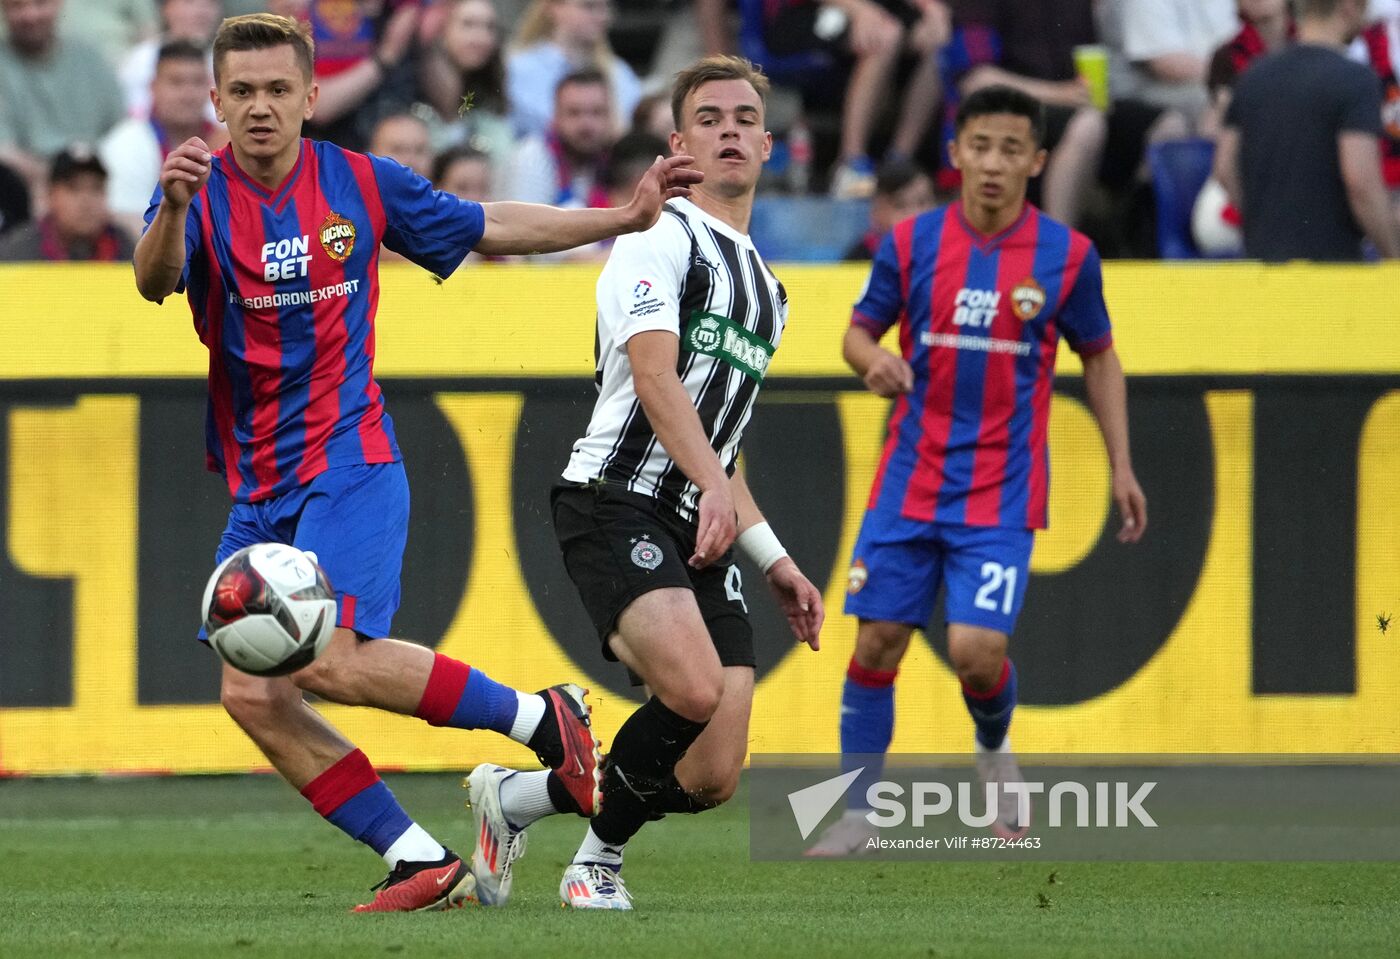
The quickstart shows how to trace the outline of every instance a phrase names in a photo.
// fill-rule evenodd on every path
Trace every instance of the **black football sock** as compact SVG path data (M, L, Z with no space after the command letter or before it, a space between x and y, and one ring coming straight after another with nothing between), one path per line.
M608 756L604 777L602 811L592 821L592 830L598 838L609 844L620 845L628 841L648 820L659 819L668 811L680 811L675 795L675 766L709 723L690 721L672 711L653 696L627 720L618 732Z

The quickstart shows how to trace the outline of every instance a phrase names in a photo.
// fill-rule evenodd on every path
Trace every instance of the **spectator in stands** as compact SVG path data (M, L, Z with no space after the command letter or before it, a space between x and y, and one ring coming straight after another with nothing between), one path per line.
M59 38L56 24L63 0L0 0L0 6L8 31L8 40L0 48L0 161L10 165L25 178L36 206L43 205L42 187L50 159L70 142L96 142L125 117L125 111L115 73L97 50L78 40Z
M1211 59L1208 74L1210 106L1201 124L1202 131L1212 134L1218 133L1238 77L1255 61L1270 52L1280 49L1297 35L1288 0L1238 0L1238 11L1242 26L1236 35L1216 50ZM1229 203L1223 186L1213 176L1202 188L1195 202L1192 220L1192 233L1197 249L1207 256L1239 256L1243 250L1239 211Z
M899 111L889 151L892 157L912 157L926 137L940 93L937 53L950 36L949 6L940 0L777 0L764 6L763 43L774 56L788 56L811 50L825 50L849 66L843 96L838 164L831 178L831 194L838 198L868 198L875 190L875 162L872 158L872 135L886 105L898 103ZM906 53L915 57L912 71L895 90L896 69ZM825 78L813 78L813 83L822 84Z
M1380 157L1381 107L1379 86L1371 70L1346 58L1347 47L1365 24L1366 0L1299 0L1298 43L1256 63L1238 80L1217 145L1214 172L1242 214L1245 255L1268 262L1302 259L1322 261L1355 261L1363 258L1362 238L1369 239L1383 258L1400 256L1400 236L1389 213Z
M1045 146L1051 154L1040 182L1040 204L1051 217L1072 225L1078 224L1088 192L1096 180L1109 131L1105 114L1093 105L1090 87L1077 75L1073 54L1074 46L1095 41L1092 0L1020 0L1014 4L997 0L952 0L957 29L944 58L948 132L960 99L978 89L997 84L1014 86L1044 103L1047 123ZM945 174L941 186L953 186L958 180Z
M633 132L645 132L659 138L664 142L669 142L669 134L675 130L674 119L668 92L658 92L644 97L638 104L633 113L629 130ZM667 151L663 150L661 155L665 155Z
M607 79L601 72L589 69L566 76L556 87L552 126L545 134L529 136L521 142L512 161L507 196L513 200L579 207L605 207L609 205L602 179L614 137L615 122L612 113Z
M30 220L30 199L28 186L15 170L0 162L0 237Z
M1380 80L1382 88L1383 176L1393 199L1400 199L1400 2L1373 3L1369 9L1375 19L1351 46L1355 58L1369 66Z
M63 261L72 260L122 262L131 260L134 250L133 239L112 224L106 202L106 170L90 148L74 146L63 150L54 156L47 179L46 215L41 219L8 232L0 241L0 261Z
M400 113L385 117L376 124L372 132L368 148L369 153L395 160L425 178L430 176L433 158L428 126L421 118L409 113Z
M611 90L614 123L630 117L641 96L641 85L632 68L613 53L606 34L612 18L611 0L533 0L523 17L507 62L507 94L511 118L518 136L549 134L556 100L555 91L564 76L589 68L600 73Z
M430 180L435 188L473 202L482 203L490 202L495 196L494 185L495 178L490 155L469 146L451 147L435 156L432 163ZM476 252L470 252L462 262L482 262L490 260L504 260L504 257L488 257ZM382 253L390 253L386 248ZM393 254L393 258L399 258L397 254Z
M303 0L282 0L278 11L301 8L300 17L311 25L316 47L314 77L320 91L313 119L307 126L308 137L327 140L349 149L364 150L374 126L381 117L407 109L413 98L416 71L409 61L418 29L422 0L379 0L368 2L307 3Z
M432 41L419 63L419 101L428 108L420 113L428 119L435 152L463 144L488 154L496 167L504 167L516 141L507 116L504 63L497 12L491 0L454 0L449 6L436 39Z
M215 32L224 15L222 0L162 0L160 11L162 27L161 34L134 46L120 62L118 73L129 115L141 119L149 115L151 107L152 83L160 50L171 41L186 41L205 51L209 72L212 77L212 43ZM213 108L206 95L207 114L212 122L215 118Z
M1175 110L1196 125L1207 108L1207 70L1212 52L1238 30L1236 0L1104 0L1104 39L1111 52L1111 84L1115 98L1138 100L1160 107Z
M150 93L150 116L130 117L111 131L99 146L99 156L110 173L107 184L109 206L118 223L133 236L139 236L145 223L143 219L158 181L160 170L169 152L192 137L199 136L213 151L221 148L228 139L224 127L210 122L205 113L213 78L204 49L186 40L170 41L160 49Z
M442 152L434 158L431 170L431 180L435 188L477 203L485 203L494 200L492 162L488 154L468 146L456 146Z
M101 52L110 65L117 65L132 47L153 37L157 31L156 0L77 0L66 5L59 22L59 31L64 36L77 39Z
M921 169L909 160L895 160L884 163L877 174L876 191L871 205L868 230L860 240L853 244L843 257L845 261L871 261L881 242L896 223L933 208L935 201L932 179Z

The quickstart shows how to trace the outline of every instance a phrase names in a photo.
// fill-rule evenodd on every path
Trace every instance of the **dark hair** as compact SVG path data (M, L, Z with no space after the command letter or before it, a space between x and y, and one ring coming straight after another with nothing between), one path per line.
M639 101L632 114L630 129L635 130L645 129L647 125L651 111L661 104L669 101L669 94L664 92L656 92L643 97Z
M569 73L558 82L555 88L556 98L562 90L571 85L600 85L606 90L610 89L609 79L600 69L589 67Z
M622 137L612 148L607 166L600 176L600 185L607 189L617 189L638 178L654 161L657 156L666 156L669 152L668 143L645 130L633 130Z
M752 86L765 106L770 84L762 69L745 58L728 55L716 55L703 58L677 74L672 86L671 101L673 121L677 130L682 130L682 112L686 96L705 83L733 79L746 81Z
M876 194L880 196L891 196L905 189L919 178L928 176L924 170L912 161L905 159L893 159L882 164L877 171L875 189Z
M1007 114L1024 117L1029 120L1034 144L1038 147L1044 143L1045 133L1045 120L1043 107L1037 99L1018 89L1004 85L991 85L977 90L963 99L956 114L955 129L959 134L967 122L977 117Z
M172 40L162 44L159 48L156 61L157 67L162 63L169 61L193 61L203 65L205 62L206 54L204 50L196 44L187 40Z
M490 57L478 68L471 70L463 70L452 67L458 86L457 92L452 96L452 109L459 109L462 96L470 97L471 108L497 114L505 114L507 110L505 87L505 61L498 23L496 41ZM425 86L433 83L432 74L424 72L422 82ZM454 0L446 5L451 11L467 0ZM424 57L420 71L427 71L429 58ZM431 93L424 98L430 103L434 103L436 98ZM438 54L445 62L452 63L438 48Z
M470 161L484 161L490 166L491 160L487 153L469 146L455 146L442 151L433 158L430 170L430 178L435 187L440 184L452 166L459 162Z
M268 49L288 45L292 47L306 79L310 82L314 69L314 43L309 25L289 18L265 13L257 13L225 19L218 30L213 45L213 57L215 80L217 84L223 59L228 53Z

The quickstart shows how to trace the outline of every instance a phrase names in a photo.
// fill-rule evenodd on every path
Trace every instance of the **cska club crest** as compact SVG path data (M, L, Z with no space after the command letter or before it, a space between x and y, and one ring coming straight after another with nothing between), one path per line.
M319 229L319 239L327 255L338 262L345 262L353 252L356 236L356 229L353 222L332 211L323 222Z
M1011 293L1011 299L1015 315L1023 322L1028 322L1036 317L1043 308L1046 302L1046 296L1044 290L1033 277L1028 277L1015 287Z

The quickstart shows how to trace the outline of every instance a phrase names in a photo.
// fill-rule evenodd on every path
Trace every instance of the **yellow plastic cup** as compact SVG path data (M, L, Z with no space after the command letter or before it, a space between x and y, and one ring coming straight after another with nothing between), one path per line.
M1090 89L1094 106L1101 110L1108 110L1110 101L1109 92L1109 57L1107 48L1102 45L1081 45L1075 47L1073 52L1077 73Z

